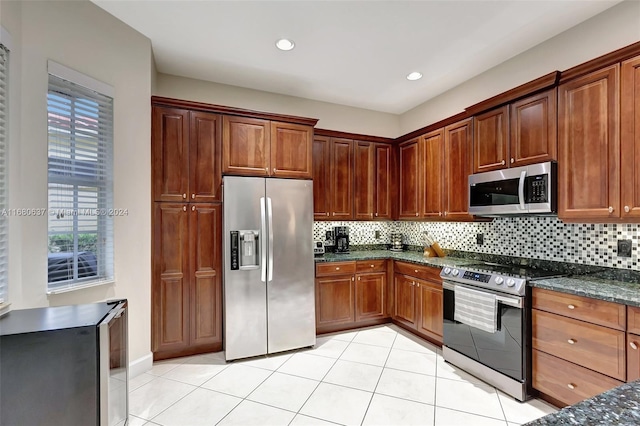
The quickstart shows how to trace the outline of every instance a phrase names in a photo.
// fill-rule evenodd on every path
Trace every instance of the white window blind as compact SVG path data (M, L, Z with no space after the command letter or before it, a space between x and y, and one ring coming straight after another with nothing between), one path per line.
M114 276L113 257L113 98L53 74L50 65L49 84L47 100L48 116L48 291L54 292L112 280ZM80 73L70 70L72 75ZM84 76L84 81L91 78Z
M4 45L0 44L0 211L4 212L7 207L7 175L6 171L7 133L8 88L8 71L9 51ZM8 214L0 214L0 304L7 302L8 272Z

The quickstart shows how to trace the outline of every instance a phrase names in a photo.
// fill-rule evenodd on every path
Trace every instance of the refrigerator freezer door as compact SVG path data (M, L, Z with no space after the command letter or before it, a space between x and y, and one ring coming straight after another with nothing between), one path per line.
M315 345L315 303L314 260L312 240L313 212L313 202L312 181L307 181L284 179L266 179L267 201L271 200L270 234L264 239L271 241L268 264L273 265L269 272L268 289L268 352L272 353Z
M266 256L266 231L262 224L261 213L264 209L265 178L235 177L225 177L223 186L224 206L224 295L225 358L229 360L255 356L267 353L266 283L261 281L261 276L265 270L264 260ZM257 254L250 256L253 263L259 263L258 267L231 270L231 231L258 230L253 239L258 241ZM251 244L247 240L247 255ZM241 247L240 252L245 253Z

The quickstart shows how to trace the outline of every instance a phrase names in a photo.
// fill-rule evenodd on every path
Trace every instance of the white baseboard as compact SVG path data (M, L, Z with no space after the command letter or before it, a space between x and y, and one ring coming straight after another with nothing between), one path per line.
M131 379L150 370L153 364L153 355L151 351L148 354L133 361L129 363L129 379Z

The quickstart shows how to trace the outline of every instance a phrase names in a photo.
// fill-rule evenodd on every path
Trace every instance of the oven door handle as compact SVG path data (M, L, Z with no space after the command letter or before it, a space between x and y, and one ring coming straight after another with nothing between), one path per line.
M487 293L496 294L496 301L520 309L524 308L524 298L520 297L511 297L503 295L497 294L492 291L484 291ZM461 285L447 281L443 281L443 289L455 291L455 287ZM460 287L478 291L482 291L482 289L476 289L465 286Z
M524 170L521 173L519 180L518 194L520 211L521 210L526 210L524 192L525 180L527 172L528 171Z

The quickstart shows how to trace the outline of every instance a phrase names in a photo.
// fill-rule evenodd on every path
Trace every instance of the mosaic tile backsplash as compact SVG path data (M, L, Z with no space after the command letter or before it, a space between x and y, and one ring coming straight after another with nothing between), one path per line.
M424 245L423 232L426 231L446 249L512 256L638 270L640 224L573 224L565 223L554 217L507 217L495 219L491 222L467 223L429 222L314 222L313 235L315 240L325 241L325 231L332 230L334 226L350 226L350 244L355 245L386 244L390 242L390 233L400 233L404 234L404 244L415 245ZM619 239L632 240L632 257L617 257L617 243ZM476 234L483 234L484 244L479 246L476 241ZM375 230L380 231L380 239L375 238Z

